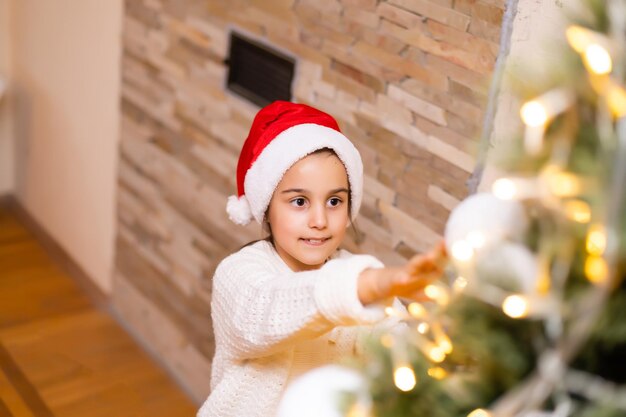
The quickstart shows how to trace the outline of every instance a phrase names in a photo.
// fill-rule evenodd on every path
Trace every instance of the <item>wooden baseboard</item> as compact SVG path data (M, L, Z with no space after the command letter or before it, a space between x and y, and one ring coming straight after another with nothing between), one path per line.
M10 194L0 195L0 207L12 213L27 230L34 235L35 239L42 245L46 252L53 260L81 289L97 308L110 313L112 310L110 300L106 293L101 290L88 275L74 260L66 251L30 214L19 202L15 196Z

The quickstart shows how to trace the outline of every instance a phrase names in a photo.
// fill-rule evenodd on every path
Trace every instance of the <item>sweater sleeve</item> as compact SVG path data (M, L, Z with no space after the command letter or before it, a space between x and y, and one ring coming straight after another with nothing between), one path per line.
M333 259L317 270L311 271L278 273L269 260L252 249L244 253L240 252L222 261L216 271L213 283L212 318L217 342L229 345L225 348L238 359L247 359L271 355L298 341L315 338L341 325L347 326L373 323L385 317L382 308L377 306L364 307L359 301L357 293L357 278L365 268L379 268L383 266L381 262L369 255L353 255L347 258Z

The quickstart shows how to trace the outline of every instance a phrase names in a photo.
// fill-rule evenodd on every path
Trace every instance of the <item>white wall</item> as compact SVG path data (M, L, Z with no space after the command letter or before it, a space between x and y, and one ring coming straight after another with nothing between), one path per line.
M10 83L11 77L11 47L12 43L9 17L10 13L10 0L0 0L0 83L5 82L6 88L3 97L0 97L0 196L12 193L15 185L14 154L14 148L15 144L12 127L12 115Z
M15 193L21 204L72 257L104 291L109 292L111 287L115 225L115 200L119 115L122 0L9 0L12 4L12 60L16 94L15 108L16 170Z
M550 53L550 45L551 41L564 36L563 2L559 0L519 0L517 15L514 22L511 44L510 54L507 60L507 72L516 71L520 65L547 64L555 56ZM488 162L497 152L499 147L513 138L513 133L520 127L519 111L520 103L513 97L510 87L504 83L498 99L497 109L492 138L492 147L489 152ZM483 176L479 190L487 190L500 173L492 165L488 165Z

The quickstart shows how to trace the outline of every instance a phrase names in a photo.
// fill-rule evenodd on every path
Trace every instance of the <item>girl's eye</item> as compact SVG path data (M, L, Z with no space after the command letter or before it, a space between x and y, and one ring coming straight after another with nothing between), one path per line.
M297 198L293 200L292 199L291 203L296 206L298 207L302 207L305 205L306 201L304 198Z
M341 204L341 199L334 197L330 199L329 198L329 202L330 206L335 207Z

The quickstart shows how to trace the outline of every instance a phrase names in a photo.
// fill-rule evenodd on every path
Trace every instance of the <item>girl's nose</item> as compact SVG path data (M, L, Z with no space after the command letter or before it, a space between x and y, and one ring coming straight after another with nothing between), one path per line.
M327 224L327 216L326 209L324 205L318 205L320 204L312 206L309 212L309 226L313 228L319 228L317 229L325 228Z

